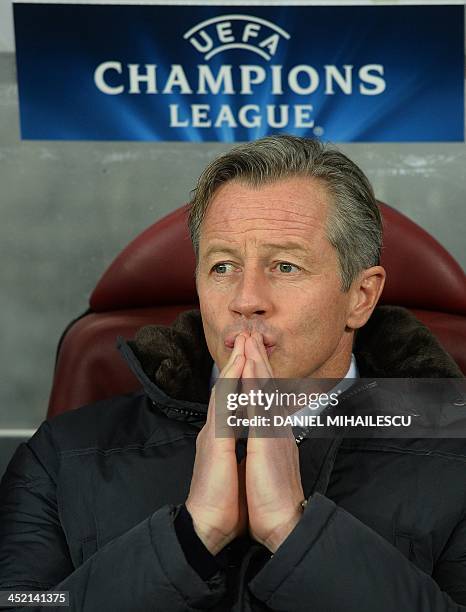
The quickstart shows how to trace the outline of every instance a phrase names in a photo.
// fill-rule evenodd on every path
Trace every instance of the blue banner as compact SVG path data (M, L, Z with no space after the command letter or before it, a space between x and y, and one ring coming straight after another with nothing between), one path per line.
M335 142L412 141L464 141L464 8L460 6L210 6L15 4L14 12L21 129L23 139L213 141L246 141L272 133L315 135Z

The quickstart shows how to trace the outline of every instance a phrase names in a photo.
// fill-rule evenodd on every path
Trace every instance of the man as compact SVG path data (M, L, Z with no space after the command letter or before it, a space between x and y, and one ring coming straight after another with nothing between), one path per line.
M318 439L304 431L295 437L265 438L249 436L246 446L232 437L216 437L215 424L225 407L210 386L216 378L247 381L252 378L457 377L461 372L423 325L402 308L376 308L386 275L379 263L382 233L380 215L370 185L361 170L344 155L313 140L282 136L265 138L236 148L211 163L201 176L191 206L189 224L198 262L196 276L201 311L182 314L171 328L150 327L140 330L132 343L120 343L123 354L143 385L143 392L86 407L44 423L32 439L18 449L2 482L0 513L0 589L69 590L73 610L194 610L413 612L466 610L466 455L463 440ZM366 390L357 387L358 399L367 400Z

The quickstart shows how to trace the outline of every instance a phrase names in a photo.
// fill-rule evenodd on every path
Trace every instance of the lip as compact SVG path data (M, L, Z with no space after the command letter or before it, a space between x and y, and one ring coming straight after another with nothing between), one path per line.
M235 337L229 337L225 339L224 344L227 349L232 350L234 346Z

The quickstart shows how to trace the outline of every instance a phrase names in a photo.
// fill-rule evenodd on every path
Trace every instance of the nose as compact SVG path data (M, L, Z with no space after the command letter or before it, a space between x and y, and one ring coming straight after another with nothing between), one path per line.
M242 316L249 318L256 316L266 317L271 313L272 305L270 290L264 273L256 267L247 269L245 265L239 281L235 284L234 293L229 305L229 310L233 313L235 317Z

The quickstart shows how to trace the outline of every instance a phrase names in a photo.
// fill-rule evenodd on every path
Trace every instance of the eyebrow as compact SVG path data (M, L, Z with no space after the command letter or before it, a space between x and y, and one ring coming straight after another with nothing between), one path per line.
M293 251L309 255L309 249L307 249L300 243L292 241L286 241L288 242L274 243L267 243L259 246L261 250L272 251ZM216 253L224 253L237 254L238 249L226 245L214 244L207 248L205 255L205 259Z

